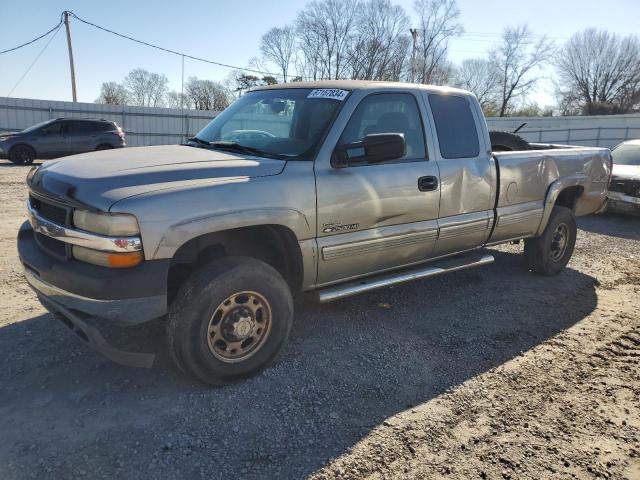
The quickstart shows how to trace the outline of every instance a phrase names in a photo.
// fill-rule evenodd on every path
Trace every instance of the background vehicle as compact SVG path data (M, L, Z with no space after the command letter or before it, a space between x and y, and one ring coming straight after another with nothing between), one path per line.
M493 153L483 113L475 97L466 91L421 85L362 81L295 83L257 89L242 96L187 144L93 153L41 166L28 174L30 223L23 224L17 243L27 279L43 303L92 346L121 363L149 365L151 358L109 348L90 321L137 324L166 315L168 345L177 367L207 383L226 383L254 374L270 363L285 344L293 321L293 297L305 293L322 303L388 285L484 265L494 260L482 247L524 239L527 267L537 274L552 275L562 271L571 257L576 239L575 217L599 210L605 202L611 165L609 149L530 144L530 150ZM239 130L250 131L243 143L228 138L241 138Z
M621 143L612 150L613 164L612 177L608 195L608 202L607 209L616 211L640 213L640 140L632 140Z
M35 158L48 159L88 152L88 151L118 148L126 146L124 131L114 122L104 120L59 118L34 125L20 132L4 133L0 135L0 155L5 156L15 164L31 164Z

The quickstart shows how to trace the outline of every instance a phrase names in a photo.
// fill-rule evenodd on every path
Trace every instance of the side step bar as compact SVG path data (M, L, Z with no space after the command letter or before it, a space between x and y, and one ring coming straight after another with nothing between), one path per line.
M450 259L443 260L434 264L410 270L405 270L400 272L363 279L326 288L315 292L315 298L318 302L323 303L347 297L379 288L425 278L432 277L446 273L457 271L489 264L494 262L494 257L491 255L476 256Z

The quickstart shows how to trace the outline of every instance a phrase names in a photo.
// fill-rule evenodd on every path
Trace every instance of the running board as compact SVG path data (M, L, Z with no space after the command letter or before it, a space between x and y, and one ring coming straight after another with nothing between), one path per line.
M396 273L367 278L326 288L315 292L315 298L318 302L323 303L347 297L372 290L415 280L437 276L442 274L480 266L492 263L495 258L491 255L478 256L449 259L443 260L429 266L406 270Z

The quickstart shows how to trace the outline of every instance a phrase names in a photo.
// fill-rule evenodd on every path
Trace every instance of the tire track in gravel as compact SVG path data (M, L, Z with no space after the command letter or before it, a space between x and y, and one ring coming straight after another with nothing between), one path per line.
M637 314L638 303L630 300L621 303L620 298L637 293L633 286L616 291L601 290L599 308L577 325L516 358L463 384L433 400L392 417L349 452L316 473L314 479L452 478L456 479L479 478L528 479L551 478L611 478L635 480L640 454L640 413L637 406L640 396L640 369L637 355L640 351L640 320ZM606 313L610 307L616 307L619 313L612 315ZM588 344L584 338L602 339Z

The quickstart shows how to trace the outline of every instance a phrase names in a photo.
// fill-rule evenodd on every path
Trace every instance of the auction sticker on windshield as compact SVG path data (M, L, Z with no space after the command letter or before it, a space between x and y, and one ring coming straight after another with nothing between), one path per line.
M345 99L349 92L350 91L339 89L314 89L308 94L307 98L315 98L332 99L342 101Z

